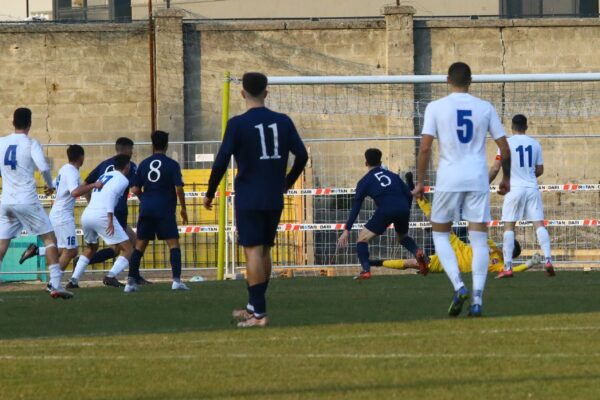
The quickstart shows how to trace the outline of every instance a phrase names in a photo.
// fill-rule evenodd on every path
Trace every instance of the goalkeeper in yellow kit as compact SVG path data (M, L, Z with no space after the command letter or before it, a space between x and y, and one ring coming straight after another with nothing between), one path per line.
M472 249L470 245L460 240L456 234L451 233L450 238L451 245L456 255L459 266L460 272L471 272L472 258ZM488 272L499 273L503 271L504 263L502 249L497 246L492 240L488 240L489 250L490 248ZM371 260L371 266L381 266L394 269L420 269L416 260L411 259L409 260ZM532 259L523 264L513 267L513 272L522 272L534 266L542 261L541 256L535 255ZM428 272L439 273L444 272L440 261L437 255L431 255ZM418 205L426 216L429 217L431 212L431 204L425 198L417 200ZM515 245L513 253L513 258L519 257L521 250L520 244L515 239Z

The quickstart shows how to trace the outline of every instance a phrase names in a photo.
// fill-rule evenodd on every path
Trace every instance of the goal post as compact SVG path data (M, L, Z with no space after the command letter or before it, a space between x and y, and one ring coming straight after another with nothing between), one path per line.
M335 243L349 212L355 184L366 172L362 155L367 147L379 147L383 151L385 165L396 172L414 171L424 110L429 102L449 94L445 75L417 76L269 76L268 108L291 115L310 152L311 163L298 186L285 195L286 205L273 254L275 267L296 268L316 268L352 266L358 265L353 247L337 251ZM509 134L511 117L521 112L530 119L530 133L542 143L547 172L540 180L554 253L559 265L600 264L600 251L597 245L598 239L600 162L592 155L600 149L600 73L545 73L541 74L499 74L473 75L471 93L493 103ZM408 254L400 248L391 230L373 242L371 254L375 258L409 258ZM421 246L432 250L428 221L413 204L411 232ZM533 230L523 221L516 235L522 241L525 258L539 251ZM501 243L499 224L502 197L492 195L493 221L490 228L491 238ZM231 242L228 273L232 274L244 264L243 253ZM360 228L373 212L375 204L366 200L356 226ZM231 101L231 115L244 112L242 101ZM434 192L434 168L430 168L427 183ZM491 162L496 150L491 140L488 146L488 158ZM224 217L227 232L235 232L235 226ZM229 81L234 89L241 81L232 76ZM227 189L236 194L231 181ZM223 118L229 117L224 105Z

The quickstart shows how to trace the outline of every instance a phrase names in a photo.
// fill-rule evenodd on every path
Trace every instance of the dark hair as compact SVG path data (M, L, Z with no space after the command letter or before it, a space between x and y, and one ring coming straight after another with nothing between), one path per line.
M126 137L122 137L118 138L115 144L115 147L118 152L120 148L127 147L132 147L134 146L134 142L130 139Z
M32 118L32 111L28 108L18 108L14 111L13 118L13 124L15 128L20 130L29 128L31 126Z
M381 165L382 152L379 149L375 148L370 148L365 151L365 158L368 166L373 166L373 167Z
M521 246L519 242L515 239L514 241L513 258L518 258L521 253Z
M527 130L528 126L527 119L523 114L516 114L512 119L512 125L513 129L523 132Z
M152 144L155 150L157 150L162 151L167 149L168 145L169 134L168 133L163 131L157 130L152 133L151 138Z
M125 155L120 154L115 156L113 160L114 162L114 169L120 171L122 171L130 162L130 157L127 155Z
M243 89L253 97L257 97L263 93L266 89L268 81L267 77L263 74L258 72L248 72L243 75L242 81L243 85Z
M466 63L462 62L455 62L449 67L448 72L448 76L451 84L458 87L468 87L471 82L471 69Z
M70 145L67 149L67 154L69 162L75 162L79 161L80 158L84 156L84 149L81 145L73 144L75 145Z

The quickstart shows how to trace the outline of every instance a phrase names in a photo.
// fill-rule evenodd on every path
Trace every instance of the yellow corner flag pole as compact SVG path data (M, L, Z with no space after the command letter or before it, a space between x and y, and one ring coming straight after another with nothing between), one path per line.
M217 278L219 281L224 279L225 266L226 218L227 199L226 196L227 174L226 173L219 185L219 199L218 203L219 209L219 221L218 244L218 254L217 265L218 269ZM224 137L229 117L230 84L230 72L225 72L224 77L223 92L222 115L222 128L221 137Z

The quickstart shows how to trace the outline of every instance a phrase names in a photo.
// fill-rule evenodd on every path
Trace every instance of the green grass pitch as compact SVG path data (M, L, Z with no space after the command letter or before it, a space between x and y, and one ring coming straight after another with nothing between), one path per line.
M261 330L238 330L231 325L230 310L246 303L244 282L207 282L194 285L191 292L171 292L167 285L146 286L138 293L127 295L115 288L79 289L73 301L53 300L44 292L0 292L0 400L13 399L385 399L600 399L600 273L559 272L555 278L547 278L540 272L526 272L510 280L497 281L489 277L482 319L450 319L445 315L452 292L446 276L376 276L370 281L356 282L347 277L273 280L268 293L271 327Z

